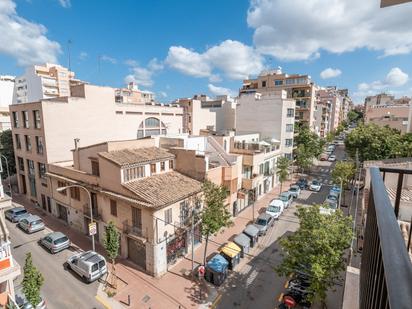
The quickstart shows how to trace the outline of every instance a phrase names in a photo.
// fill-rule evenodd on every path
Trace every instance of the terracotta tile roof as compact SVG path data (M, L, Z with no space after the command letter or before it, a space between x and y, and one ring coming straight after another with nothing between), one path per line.
M172 204L190 196L201 191L201 182L183 175L175 171L171 171L166 173L156 175L137 180L132 181L122 184L128 189L157 208L158 207L163 207Z
M147 163L155 161L171 159L174 158L173 154L163 149L155 147L147 147L149 148L130 149L126 149L114 151L106 152L100 152L98 155L109 160L120 166L130 165L135 164L143 163Z

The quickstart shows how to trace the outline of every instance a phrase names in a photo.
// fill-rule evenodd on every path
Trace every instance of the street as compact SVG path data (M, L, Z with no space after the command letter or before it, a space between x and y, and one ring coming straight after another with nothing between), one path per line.
M222 297L217 308L223 309L230 308L275 308L280 302L282 294L285 290L285 285L288 279L280 277L275 273L274 269L282 260L279 244L280 239L294 232L299 226L295 213L297 205L310 205L323 203L326 198L332 183L330 176L332 169L335 164L327 161L320 161L317 166L313 166L307 178L319 180L322 184L322 188L320 192L312 192L307 190L303 190L299 198L295 200L291 207L285 210L268 234L260 240L258 250L253 252L254 257L250 257L246 265L234 272L228 281L221 290ZM329 291L326 303L329 308L341 308L343 288L338 286L335 292ZM344 151L341 147L337 147L336 152L337 160L341 160L345 156Z
M23 277L23 270L26 253L31 252L34 264L42 274L45 280L41 292L42 295L46 301L47 307L52 309L69 308L87 309L100 308L104 308L95 299L98 285L97 281L90 284L83 283L77 275L70 271L64 269L64 264L66 260L70 255L74 254L76 249L70 248L56 254L51 254L36 242L50 230L46 229L32 234L27 234L11 222L7 221L7 226L10 231L13 255L22 268L22 274L17 279L15 283L16 290L20 290Z

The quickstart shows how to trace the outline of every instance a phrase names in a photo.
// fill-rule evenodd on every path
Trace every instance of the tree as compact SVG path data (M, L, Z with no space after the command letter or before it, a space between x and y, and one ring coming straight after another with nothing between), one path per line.
M112 267L112 284L115 290L117 287L117 280L115 264L115 259L117 258L119 254L120 240L120 235L113 221L110 221L106 228L105 236L104 241L104 245L107 255L111 261Z
M22 283L23 288L23 292L26 298L30 304L35 307L41 302L40 289L44 282L44 279L42 275L33 264L31 253L30 252L26 254L25 264L23 269L24 273L24 277Z
M228 210L225 206L225 200L228 194L226 188L222 186L219 186L209 181L205 181L202 186L203 191L204 207L201 214L202 223L201 226L202 230L202 234L206 239L204 253L204 258L203 263L206 264L206 260L207 248L210 235L216 235L219 230L224 227L232 225L230 212Z
M349 183L350 180L354 177L356 172L356 168L353 162L347 162L339 161L341 162L337 162L332 172L332 180L337 184L341 184L343 191L340 193L343 197L343 204L345 204L345 195L344 191L347 187Z
M350 110L352 111L349 111L347 115L347 119L352 123L352 122L356 122L361 119L363 118L363 114L362 113L355 110Z
M1 154L4 155L7 159L7 163L8 161L10 175L12 175L16 173L16 168L14 152L13 143L12 131L10 130L6 130L0 133L0 146ZM2 157L1 159L3 171L7 170L6 162ZM7 172L2 172L3 178L7 178Z
M327 290L336 284L336 280L340 279L340 272L345 269L345 264L343 258L344 251L350 246L353 237L352 226L352 218L344 215L339 209L329 215L320 214L320 205L316 205L311 207L298 207L297 214L300 224L298 230L293 234L285 238L281 239L280 244L283 251L283 259L280 265L274 269L278 274L284 276L288 276L297 271L303 272L308 276L310 284L308 300L312 302L318 300L324 304Z
M404 157L412 157L412 133L405 133L407 134L403 134L400 139L400 144L401 156Z
M305 169L309 168L312 164L313 156L314 155L310 153L303 144L302 144L298 146L295 152L295 161L297 166L301 169L302 173L303 173Z
M280 184L281 184L280 188L280 192L282 192L283 182L286 181L289 174L289 167L291 163L289 159L285 157L280 157L277 161L277 170L276 172L279 178Z

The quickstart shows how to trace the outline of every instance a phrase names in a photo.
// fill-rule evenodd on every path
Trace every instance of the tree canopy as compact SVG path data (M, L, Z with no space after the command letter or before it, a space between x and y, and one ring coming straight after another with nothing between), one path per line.
M12 131L10 130L6 130L0 133L0 153L6 157L8 162L10 175L12 175L16 173L16 166L14 153L13 142ZM4 179L5 178L7 177L7 168L5 160L2 157L1 159L3 171L2 175Z
M303 170L309 168L312 164L313 159L318 157L322 153L322 149L324 145L325 141L319 138L315 133L310 131L308 127L304 126L300 126L297 131L297 135L295 138L295 143L297 147L295 151L295 161L298 167Z
M361 112L354 110L350 110L352 111L349 111L347 115L347 120L348 118L349 122L355 122L363 118L363 114Z
M281 185L280 187L280 191L282 191L283 182L286 181L289 174L289 167L291 163L291 162L288 158L284 157L280 157L277 161L277 168L276 172L279 178L279 181Z
M349 182L354 176L356 172L356 168L354 163L352 162L346 162L341 161L337 162L332 172L332 179L334 183L339 184L342 182L342 187L346 188Z
M107 255L111 261L112 263L112 272L111 277L112 285L116 290L117 286L117 278L116 273L115 260L118 256L119 254L120 242L120 235L113 221L110 221L106 228L105 237L103 240L103 242Z
M44 282L44 279L42 275L33 264L31 253L30 252L26 254L25 264L23 270L24 275L22 283L23 288L23 292L26 298L30 304L35 307L41 302L40 289Z
M345 269L345 264L343 258L344 251L349 247L353 237L352 226L352 218L345 215L339 209L328 215L321 214L319 205L308 207L298 206L297 215L299 219L300 225L297 231L291 235L281 239L280 244L283 251L283 258L281 263L275 270L280 275L287 276L298 271L304 272L308 276L310 283L308 300L311 301L319 300L324 302L327 290L335 285L337 280L340 279L340 272Z

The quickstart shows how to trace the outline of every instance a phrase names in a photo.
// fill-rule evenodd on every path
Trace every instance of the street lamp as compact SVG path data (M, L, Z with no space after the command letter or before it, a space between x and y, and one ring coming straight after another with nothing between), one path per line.
M1 154L0 156L5 159L6 163L6 166L7 174L9 182L10 196L12 199L12 193L11 180L9 171L9 167L7 157Z
M80 185L74 184L75 185L71 185L57 188L56 190L57 192L61 192L73 187L77 187L82 189L86 191L88 195L89 199L90 210L90 214L91 224L94 223L93 220L92 201L90 191L85 187ZM94 252L95 250L95 243L94 234L92 234L92 248Z

